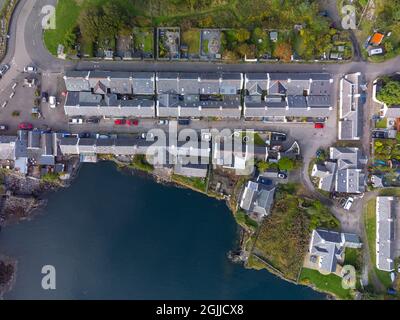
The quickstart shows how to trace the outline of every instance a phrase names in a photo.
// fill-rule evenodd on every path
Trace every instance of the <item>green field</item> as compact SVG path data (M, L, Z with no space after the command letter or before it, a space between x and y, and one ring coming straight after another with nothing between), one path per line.
M300 276L299 283L310 285L310 284L314 285L317 289L327 293L331 293L341 299L352 299L353 297L350 289L344 289L342 286L342 279L338 276L334 274L326 275L322 275L319 271L306 268L303 268Z
M186 44L188 47L188 53L190 54L194 54L198 55L200 52L200 30L198 29L191 29L184 31L181 36L181 42L182 44Z
M144 52L147 53L153 53L154 49L154 32L153 28L149 28L143 27L141 28L134 28L133 30L134 44L135 50L139 50Z
M75 0L59 0L56 10L56 30L46 30L44 33L44 41L47 48L52 54L56 54L58 45L61 44L65 45L66 38L70 32L72 32L77 22L79 15L80 11L80 7Z

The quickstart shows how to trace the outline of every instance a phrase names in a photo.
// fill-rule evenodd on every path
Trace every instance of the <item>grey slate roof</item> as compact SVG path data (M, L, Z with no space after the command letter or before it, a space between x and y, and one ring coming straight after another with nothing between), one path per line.
M265 216L270 214L273 203L273 199L275 191L275 186L271 184L272 185L267 185L259 183L252 181L248 181L243 193L240 205L241 208L248 212L254 212L260 214L261 216Z
M39 165L55 165L55 156L57 155L56 144L56 135L52 133L43 133L38 130L33 130L28 132L27 139L27 144L26 149L27 151L26 156L31 159L35 160Z
M64 106L65 112L68 116L89 116L124 117L155 117L155 105L154 100L150 99L135 98L126 100L117 98L119 97L115 94L108 94L104 95L98 94L93 94L89 92L68 92L65 104Z
M397 214L400 210L399 199L395 197L377 197L376 200L376 264L378 269L389 272L394 270L394 260L396 225Z
M211 94L221 94L228 95L230 94L237 95L242 88L243 79L241 73L190 73L184 72L180 73L168 72L159 72L156 74L157 88L157 94L166 93L174 93L182 95L189 94L197 95L200 94L204 95Z
M146 139L126 138L93 139L93 138L69 138L60 138L59 142L61 153L65 155L92 154L106 154L125 155L146 154L150 151L149 148L155 144L155 141L147 141ZM185 140L181 142L177 142L175 146L172 142L161 148L163 150L167 151L174 156L192 156L209 158L210 149L202 146L195 148L189 145ZM154 149L158 146L154 146Z
M276 73L262 74L258 75L254 74L246 74L245 88L249 94L244 99L245 105L244 115L249 118L256 117L305 117L324 118L330 115L333 105L332 97L333 95L333 81L329 74L321 73ZM261 93L267 91L267 95L263 96Z
M361 152L358 148L352 148L344 147L340 148L330 147L330 159L337 162L337 171L335 181L335 191L339 192L350 193L361 193L365 191L365 175L363 172L363 166L366 162L366 158L362 157Z
M64 108L65 112L68 116L90 116L123 117L155 117L155 104L153 99L155 86L154 74L150 72L133 72L88 71L82 72L74 71L72 72L67 72L64 78L65 84L68 92Z
M336 172L336 163L327 161L323 165L315 164L312 169L311 176L319 178L319 189L329 192L331 192L333 188L334 184L334 180Z
M385 109L385 111L384 116L388 118L400 118L400 106L392 106Z
M339 127L338 131L339 135L339 139L344 140L359 140L361 133L361 125L359 109L361 105L360 73L355 73L346 75L340 80L339 115Z
M310 242L309 252L311 256L317 257L319 270L324 273L328 273L335 272L336 270L337 263L344 259L344 252L346 247L357 248L361 248L361 243L358 236L354 234L344 233L340 233L336 231L320 229L313 230Z

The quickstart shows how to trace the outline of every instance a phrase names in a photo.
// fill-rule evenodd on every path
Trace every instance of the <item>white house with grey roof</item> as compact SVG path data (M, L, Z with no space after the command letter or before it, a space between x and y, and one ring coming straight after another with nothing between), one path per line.
M69 117L82 116L93 117L91 116L118 118L125 117L155 117L155 104L154 100L155 84L154 74L150 72L120 72L98 71L71 71L66 73L64 79L67 90L67 95L64 107L65 112Z
M321 73L245 73L245 81L244 114L245 118L253 119L262 118L269 121L286 121L290 118L307 118L311 121L324 121L329 115L333 108L333 80L329 74Z
M258 220L270 214L274 202L275 186L271 180L262 177L256 181L249 181L244 189L240 203L240 207L245 211L250 214L256 215ZM270 183L265 183L268 181Z
M240 73L188 73L166 72L159 72L156 74L157 92L157 117L186 117L199 118L206 117L229 118L241 118L241 92L243 84L243 75Z
M388 196L378 196L376 199L376 265L379 270L390 272L394 270L395 250L397 232L396 227L397 221L397 217L400 207L399 198Z
M312 232L308 253L309 253L308 258L309 260L308 265L314 266L314 268L318 270L323 274L328 274L336 272L337 266L338 264L343 263L345 255L345 248L361 248L362 244L358 236L354 234L347 233L343 233L335 231L322 229L314 229Z
M356 194L363 193L365 190L366 176L365 178L364 167L367 161L366 157L362 156L361 152L358 148L340 147L330 147L330 159L323 164L314 164L312 169L311 176L318 178L318 187L322 190L330 192L334 191L342 193L352 193Z
M362 105L361 96L362 92L361 87L361 73L359 72L345 75L340 81L339 111L338 134L338 138L341 140L359 140L361 136L361 122L359 109Z

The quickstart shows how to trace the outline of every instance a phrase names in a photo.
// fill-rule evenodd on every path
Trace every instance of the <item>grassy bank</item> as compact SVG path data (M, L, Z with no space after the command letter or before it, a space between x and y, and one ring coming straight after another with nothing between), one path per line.
M206 192L206 186L207 184L206 179L199 178L195 177L188 177L175 174L173 174L172 177L172 181L187 187L194 190L204 193Z

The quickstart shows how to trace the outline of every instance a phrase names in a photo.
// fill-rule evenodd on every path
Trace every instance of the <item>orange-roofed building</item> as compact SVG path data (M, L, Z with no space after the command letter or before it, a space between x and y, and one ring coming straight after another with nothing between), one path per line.
M371 38L369 42L370 44L374 46L378 46L380 45L384 38L384 34L377 32L371 37Z

